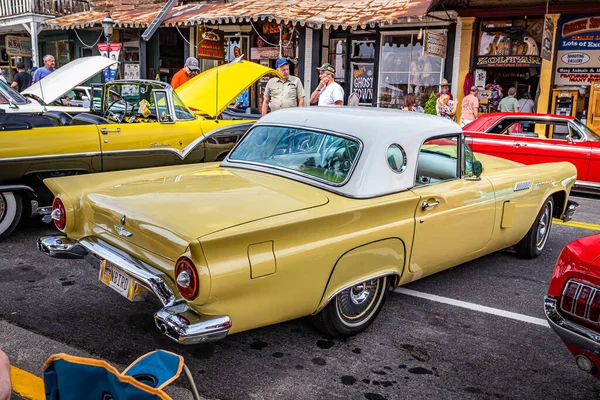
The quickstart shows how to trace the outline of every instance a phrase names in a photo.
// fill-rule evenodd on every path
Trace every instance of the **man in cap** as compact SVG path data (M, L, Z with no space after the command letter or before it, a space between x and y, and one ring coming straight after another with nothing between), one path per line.
M335 74L335 67L328 63L324 63L321 67L318 67L320 81L318 86L312 93L310 99L311 104L318 103L319 106L339 106L343 105L344 99L344 89L334 80Z
M275 111L284 108L304 106L304 91L303 86L299 78L290 74L289 67L289 62L286 58L282 57L277 60L275 65L278 72L282 75L283 79L278 77L271 78L266 85L261 110L262 115L266 115L270 107L271 111Z
M19 93L31 86L32 82L32 76L26 72L24 63L20 62L16 64L17 73L14 77L12 82L11 87L16 89Z
M448 94L451 101L453 98L451 91L450 93L450 83L446 80L448 79L443 78L440 84L440 88L441 88L440 92L436 94L436 98L438 98L443 94Z
M174 89L180 86L198 74L200 70L199 67L199 63L197 59L193 57L188 57L183 68L176 73L174 75L171 81L171 85Z

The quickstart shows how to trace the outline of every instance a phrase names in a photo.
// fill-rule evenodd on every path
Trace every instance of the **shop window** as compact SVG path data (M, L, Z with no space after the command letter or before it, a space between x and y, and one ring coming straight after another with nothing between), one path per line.
M352 58L355 59L357 58L362 59L371 59L375 57L375 40L368 40L362 41L352 40Z
M225 61L229 62L243 55L245 59L249 59L249 36L225 36Z
M409 33L407 34L388 34L382 35L382 46L380 58L380 65L378 99L377 106L388 108L401 108L404 102L403 97L410 92L416 95L418 105L424 106L430 94L437 91L443 75L443 59L423 54L423 39L418 39L418 33Z
M53 55L55 59L55 67L58 68L70 62L72 53L71 49L73 48L73 42L68 40L60 40L56 41L50 41L46 42L46 50L42 57L48 54Z
M331 39L329 42L329 54L328 59L330 64L334 66L336 70L335 77L336 82L343 86L345 81L346 59L346 39L339 38L337 39Z

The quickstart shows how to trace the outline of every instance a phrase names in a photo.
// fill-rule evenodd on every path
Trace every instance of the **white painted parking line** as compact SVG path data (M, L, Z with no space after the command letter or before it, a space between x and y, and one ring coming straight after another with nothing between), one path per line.
M437 302L451 305L472 310L499 316L546 327L550 327L545 319L538 318L489 307L476 304L439 296L416 291L398 286L394 291L401 294L425 299Z

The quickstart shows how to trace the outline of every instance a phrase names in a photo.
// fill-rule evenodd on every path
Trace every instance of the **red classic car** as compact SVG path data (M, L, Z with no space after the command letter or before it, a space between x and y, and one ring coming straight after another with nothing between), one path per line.
M535 164L560 161L569 161L576 166L578 179L574 187L580 191L590 191L597 192L600 188L600 136L582 123L573 117L547 114L511 113L490 113L481 116L463 129L469 145L473 151L505 158L525 164Z
M557 262L545 301L545 314L550 326L561 338L575 358L576 363L579 368L600 378L599 368L600 364L600 234L579 239L568 244L563 250Z

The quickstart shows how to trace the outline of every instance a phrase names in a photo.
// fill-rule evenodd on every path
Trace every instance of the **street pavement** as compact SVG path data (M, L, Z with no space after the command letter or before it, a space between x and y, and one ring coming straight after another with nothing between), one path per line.
M141 355L158 348L183 354L203 397L223 399L357 399L378 400L391 399L588 399L600 397L600 386L595 378L578 370L571 356L558 337L545 325L542 303L557 259L563 247L572 240L600 232L563 225L554 225L544 254L535 260L519 260L511 250L500 251L402 287L424 296L435 295L468 303L474 307L467 308L400 293L389 292L384 308L370 328L355 337L339 340L323 336L313 328L309 317L233 335L218 343L187 347L179 346L159 333L153 322L154 307L144 303L130 303L97 281L97 271L81 260L54 260L39 253L34 246L38 236L54 232L53 227L31 220L17 229L13 236L0 244L0 343L16 366L40 376L43 362L52 353L62 351L104 359L121 369ZM600 225L599 198L576 198L582 205L574 220ZM484 306L517 314L525 317L513 319L480 310L477 306Z

